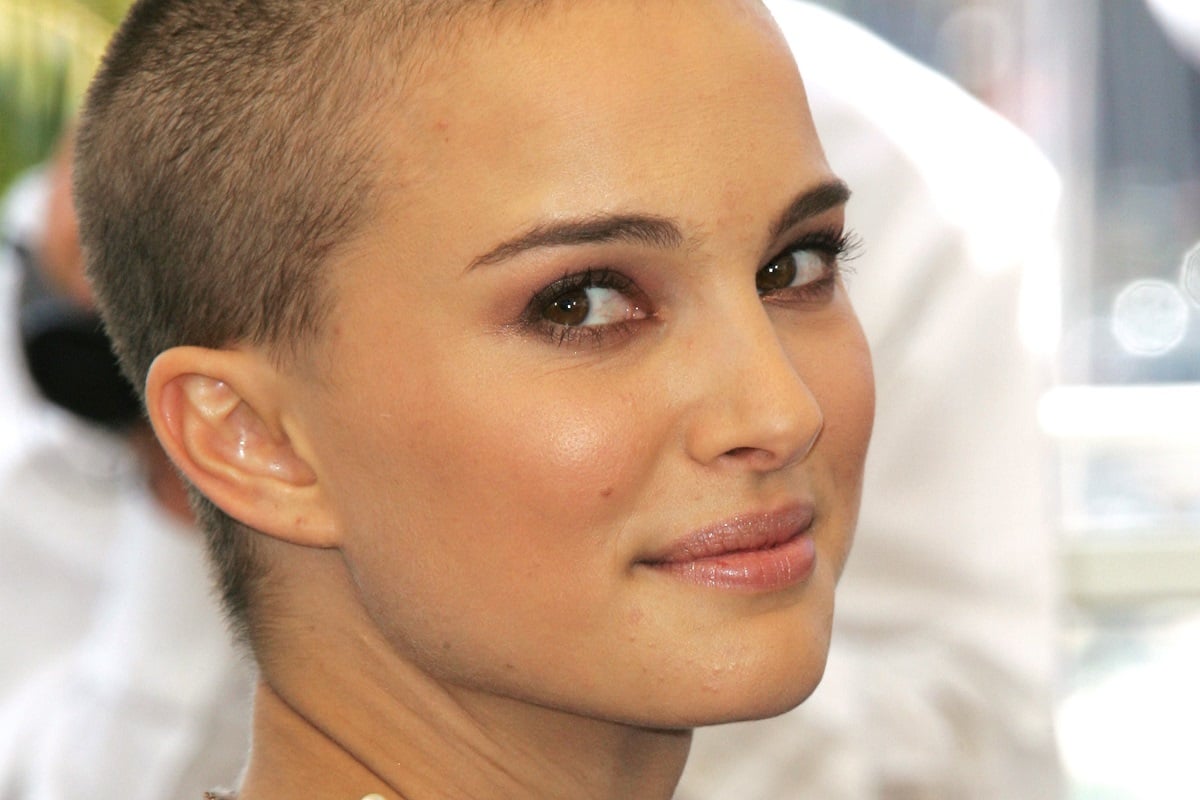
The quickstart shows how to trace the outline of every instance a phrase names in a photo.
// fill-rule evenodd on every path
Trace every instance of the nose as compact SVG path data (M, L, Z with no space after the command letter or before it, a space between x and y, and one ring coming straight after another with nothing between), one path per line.
M686 446L691 457L699 463L738 466L757 471L774 471L804 459L815 445L825 424L821 406L797 368L796 354L757 297L752 297L742 310L726 316L723 324L713 326L697 352L703 353L699 374L703 375L687 421Z

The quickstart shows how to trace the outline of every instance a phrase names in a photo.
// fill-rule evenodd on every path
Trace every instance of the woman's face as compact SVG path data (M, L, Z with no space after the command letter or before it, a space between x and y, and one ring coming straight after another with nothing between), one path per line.
M754 3L712 1L647 2L578 3L471 27L450 58L436 57L387 134L387 193L377 220L334 270L335 308L317 355L318 386L296 374L300 419L340 525L342 548L366 608L399 655L453 689L639 725L686 726L779 713L809 694L824 668L835 586L849 548L874 407L868 351L837 274L845 195L822 155L789 53Z

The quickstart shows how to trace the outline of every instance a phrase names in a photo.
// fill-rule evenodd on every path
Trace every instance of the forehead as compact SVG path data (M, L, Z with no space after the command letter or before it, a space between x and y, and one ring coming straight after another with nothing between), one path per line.
M535 11L471 20L446 49L427 60L401 102L384 113L383 173L384 227L394 222L408 228L404 247L420 258L423 243L447 251L446 224L465 247L456 257L470 261L470 248L541 219L627 211L659 213L711 223L718 203L729 209L742 207L747 191L787 198L829 176L790 52L764 8L753 0L598 0L587 3L549 3Z

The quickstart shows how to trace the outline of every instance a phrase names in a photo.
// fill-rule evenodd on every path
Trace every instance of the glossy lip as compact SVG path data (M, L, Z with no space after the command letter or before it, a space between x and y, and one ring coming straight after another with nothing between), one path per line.
M714 588L748 591L770 591L784 588L806 580L814 571L816 559L815 543L810 532L816 513L811 504L797 504L774 512L739 515L688 535L638 563L659 572L693 583Z

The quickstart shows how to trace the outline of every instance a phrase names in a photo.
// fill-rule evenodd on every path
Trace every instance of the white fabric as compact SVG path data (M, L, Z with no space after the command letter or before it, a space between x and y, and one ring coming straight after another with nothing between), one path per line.
M1060 789L1052 725L1052 693L1055 676L1055 543L1042 508L1044 448L1033 417L1040 381L1038 365L1016 336L1024 273L1054 269L1057 180L1052 168L1022 135L952 85L839 16L804 3L775 0L770 4L797 57L830 164L857 192L848 209L849 226L861 234L866 247L847 283L874 350L879 401L858 535L838 596L834 640L824 682L803 706L775 720L698 731L678 797L687 800L857 800L1058 798Z
M107 798L126 800L196 800L208 789L235 781L248 750L248 714L252 678L230 641L211 588L200 534L168 517L148 495L130 491L122 496L117 539L108 557L106 593L92 618L91 630L68 657L42 672L11 697L0 714L0 796L7 800L51 800Z
M234 781L247 752L250 673L234 653L210 589L200 535L162 512L146 489L133 453L120 438L89 425L41 400L26 372L16 322L19 270L9 257L0 265L0 443L0 687L0 800L152 800L195 800L207 789ZM5 232L28 240L30 208L37 209L44 186L36 176L15 190L5 214Z

